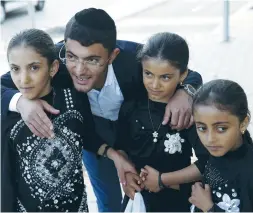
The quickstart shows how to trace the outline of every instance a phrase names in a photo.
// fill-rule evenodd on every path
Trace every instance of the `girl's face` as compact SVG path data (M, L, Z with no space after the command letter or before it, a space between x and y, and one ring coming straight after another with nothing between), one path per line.
M248 117L241 124L237 116L231 114L227 111L222 111L218 109L214 106L209 106L199 105L194 108L194 119L196 124L197 132L202 143L207 149L211 155L218 157L225 155L227 152L236 150L237 148L241 146L242 142L242 132L246 130L248 123Z
M187 74L187 71L182 74L180 74L180 70L172 66L168 61L150 58L151 59L146 59L142 61L143 71L143 82L146 89L148 93L149 99L153 100L154 101L167 103L174 93L178 84L183 81Z
M49 68L47 59L39 54L31 47L18 46L11 49L9 53L8 58L10 69L11 76L14 83L23 96L28 99L34 99L42 97L46 95L50 92L51 88L51 78L55 75L58 70L58 61L54 61L50 69Z

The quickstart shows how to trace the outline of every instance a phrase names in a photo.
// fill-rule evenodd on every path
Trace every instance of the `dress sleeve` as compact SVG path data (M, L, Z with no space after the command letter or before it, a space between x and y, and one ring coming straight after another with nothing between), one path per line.
M134 108L134 102L132 101L128 101L130 102L123 102L123 103L120 110L118 120L118 125L116 141L114 145L114 148L117 150L122 150L126 152L127 154L128 150L128 144L131 139L130 130L130 126L129 122L130 116Z
M194 150L195 154L197 158L197 162L196 160L194 163L197 167L201 173L201 175L204 171L204 169L208 159L209 159L209 154L206 148L204 147L199 138L196 130L196 126L194 124L188 131L188 140L191 144L191 145Z
M14 142L10 139L9 135L9 131L3 131L2 129L1 138L1 212L16 212L16 199L17 195L16 188L17 190L16 183L16 166L15 168L16 160L14 148L11 144Z
M81 134L84 141L83 146L83 148L96 154L97 154L98 151L102 144L106 143L106 142L102 140L96 132L95 128L95 124L93 118L87 94L77 92L75 93L76 97L76 103L78 111L82 114L83 118L83 122L80 126L79 133Z

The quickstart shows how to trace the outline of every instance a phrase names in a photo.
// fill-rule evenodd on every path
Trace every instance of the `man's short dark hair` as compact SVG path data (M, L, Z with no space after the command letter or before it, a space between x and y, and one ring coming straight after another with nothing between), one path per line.
M114 20L103 10L94 8L89 8L81 11L75 14L66 25L65 34L64 36L65 42L68 38L77 41L82 45L86 47L96 43L99 43L103 45L105 49L106 49L110 52L115 48L116 44L116 28Z

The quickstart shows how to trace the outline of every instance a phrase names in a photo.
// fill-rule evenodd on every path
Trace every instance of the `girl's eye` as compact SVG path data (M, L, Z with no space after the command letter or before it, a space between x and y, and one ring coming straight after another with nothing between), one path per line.
M40 68L37 66L33 65L33 67L32 65L30 69L33 71L36 71Z
M222 133L226 131L227 129L227 127L217 127L218 132Z
M153 76L152 75L150 72L146 71L144 71L145 76L149 77Z
M18 67L11 67L11 71L13 72L17 72L19 70Z
M162 79L167 81L171 79L169 76L162 76Z
M197 130L201 132L203 132L207 129L205 127L201 126L197 126Z

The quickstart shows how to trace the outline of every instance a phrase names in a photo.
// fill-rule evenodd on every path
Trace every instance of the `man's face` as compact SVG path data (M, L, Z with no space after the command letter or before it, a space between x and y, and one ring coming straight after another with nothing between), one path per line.
M81 92L88 92L92 89L100 86L96 85L100 82L104 82L106 77L105 73L109 64L112 63L108 50L104 48L102 44L97 43L86 47L81 45L78 41L67 39L65 46L66 46L66 52L65 56L66 58L66 65L69 72L73 81L73 83L76 89Z

